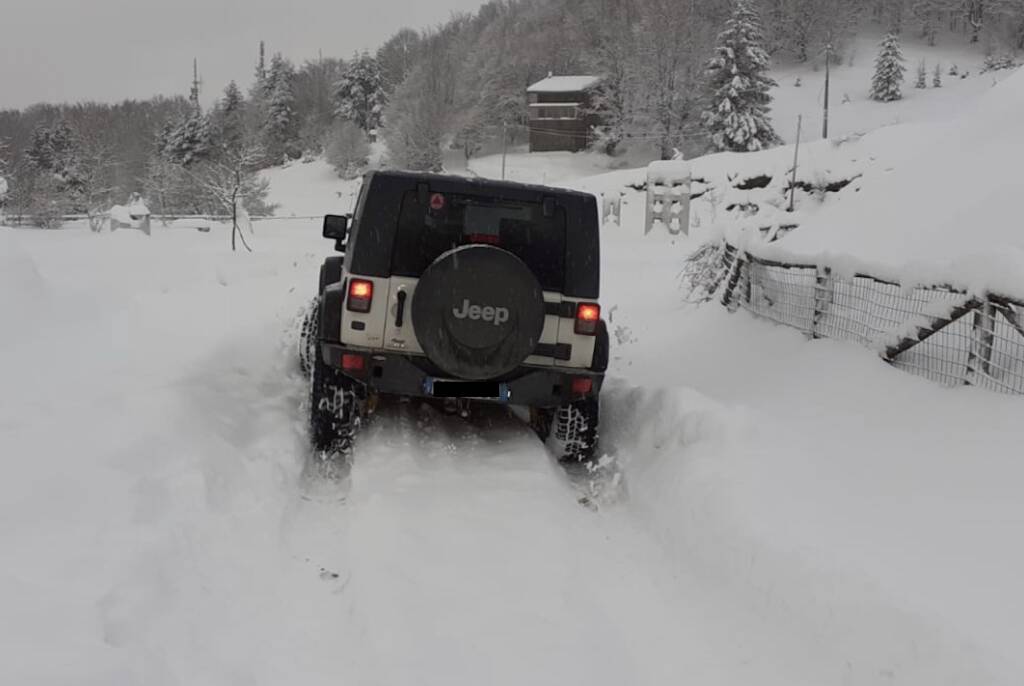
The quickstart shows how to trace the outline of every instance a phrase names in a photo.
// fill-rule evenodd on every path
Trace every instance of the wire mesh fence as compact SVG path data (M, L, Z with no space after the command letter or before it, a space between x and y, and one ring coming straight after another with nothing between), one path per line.
M758 316L797 329L811 336L855 341L876 351L885 361L900 369L946 385L972 385L1006 393L1024 394L1024 301L992 293L973 294L945 286L906 286L865 274L839 278L826 266L779 262L751 256L726 243L707 248L693 259L683 280L697 299L708 300L721 293L721 303L730 309L743 308Z

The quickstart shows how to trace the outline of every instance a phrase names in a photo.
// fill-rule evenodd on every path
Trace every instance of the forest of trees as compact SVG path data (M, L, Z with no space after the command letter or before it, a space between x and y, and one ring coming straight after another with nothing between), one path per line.
M978 43L992 57L1024 50L1024 0L491 0L474 14L460 14L425 32L402 28L373 53L321 58L296 66L281 54L267 55L262 45L254 47L255 71L244 88L232 82L212 107L195 77L190 95L114 104L38 105L19 111L0 111L0 168L8 179L7 213L34 217L41 224L64 213L94 213L140 191L158 213L226 213L239 200L252 212L266 211L266 190L255 171L292 159L324 154L341 176L356 176L367 166L373 140L386 143L389 165L411 169L440 170L446 150L475 156L506 129L514 142L521 142L527 116L525 87L549 74L594 73L604 77L592 103L605 124L594 135L594 146L611 153L635 142L650 146L663 157L712 149L758 149L778 140L768 126L767 60L819 61L827 44L839 58L857 28L868 24L893 35ZM739 101L723 101L723 69L732 69L724 42L755 40L758 57L743 63L746 95ZM737 135L720 129L728 121L747 130Z

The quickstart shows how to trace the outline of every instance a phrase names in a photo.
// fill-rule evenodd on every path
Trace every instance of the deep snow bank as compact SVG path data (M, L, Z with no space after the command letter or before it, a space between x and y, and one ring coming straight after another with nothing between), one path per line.
M949 281L978 291L990 289L1024 297L1024 232L1018 219L1024 184L1021 168L1024 157L1024 69L997 85L955 121L937 127L918 154L890 168L866 168L861 194L822 210L779 244L779 248L792 254L830 261L854 260L904 274L909 281Z
M871 351L839 341L807 341L800 333L712 305L696 309L682 305L674 281L689 244L652 236L644 241L610 227L606 231L604 296L614 338L611 382L604 395L603 439L623 461L631 499L623 506L642 520L686 568L730 589L739 602L806 637L809 652L823 655L836 671L825 683L1016 684L1024 668L1013 642L1024 632L1024 599L1015 580L1024 575L1024 556L1010 543L1024 535L1024 511L1015 486L1024 476L1019 447L1024 443L1024 429L1019 420L1024 400L970 389L943 389L885 366Z

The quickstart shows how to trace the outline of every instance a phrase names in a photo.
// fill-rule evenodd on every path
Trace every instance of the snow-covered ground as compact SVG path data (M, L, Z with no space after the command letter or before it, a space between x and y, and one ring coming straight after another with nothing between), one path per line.
M1014 644L1024 628L1023 557L1013 544L1024 528L1024 508L1018 497L1021 400L967 390L947 391L885 367L869 352L829 341L815 341L715 308L691 310L680 305L675 279L689 244L655 236L642 241L637 225L605 229L604 301L617 340L604 417L606 447L623 461L628 493L595 513L576 505L576 493L526 428L496 411L464 423L413 407L386 410L365 437L345 498L303 498L302 383L285 340L327 248L311 220L257 223L254 254L230 253L225 231L156 230L150 239L136 232L1 230L3 321L17 321L0 342L0 450L10 465L0 497L4 552L0 600L4 608L2 682L103 684L476 683L937 684L1018 683L1024 666ZM336 206L331 190L319 211Z
M1006 72L980 73L985 59L981 48L964 44L960 36L940 35L937 46L928 46L912 32L907 32L902 39L906 70L902 100L898 104L874 102L868 96L881 35L862 34L849 45L840 64L833 65L831 73L829 129L830 138L863 133L894 124L943 121L955 115L960 106L981 96L1004 76ZM803 141L820 138L822 131L825 71L823 54L815 56L808 64L780 64L771 73L779 85L773 92L772 117L775 127L784 140L791 143L795 141L798 115L803 115ZM927 89L915 89L918 66L923 59L927 70ZM934 66L941 65L942 85L939 89L932 86ZM948 75L952 65L957 66L958 76Z
M789 149L754 156L717 156L696 161L694 170L716 190L695 204L694 238L642 237L640 171L611 172L598 156L512 156L515 178L624 194L624 222L604 227L602 301L613 332L612 369L603 404L604 446L623 468L625 490L593 511L577 504L578 492L526 427L497 409L463 422L414 405L386 408L366 432L345 488L312 488L303 478L305 389L292 349L295 315L310 297L320 260L330 252L312 215L350 211L357 183L339 181L322 162L268 171L280 219L255 224L254 253L230 253L228 231L154 227L153 234L0 229L0 429L7 474L0 488L0 609L0 684L502 684L1015 685L1024 681L1024 611L1021 497L1024 399L934 385L886 366L871 352L849 344L815 339L713 306L682 305L677 282L683 259L699 241L726 229L721 204L747 192L761 199L778 187L741 191L723 184L786 168ZM887 191L878 178L913 178L939 122L886 128L845 146L807 146L809 180L864 174L855 186L825 199L800 198L800 228L776 245L819 240L853 251L855 219ZM992 134L1012 131L1012 112L978 104ZM988 147L952 170L977 177ZM493 175L495 158L484 158L474 171Z

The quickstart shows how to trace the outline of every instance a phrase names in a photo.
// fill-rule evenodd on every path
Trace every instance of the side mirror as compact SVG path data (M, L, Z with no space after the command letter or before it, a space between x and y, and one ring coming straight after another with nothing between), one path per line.
M347 237L349 220L348 216L340 215L325 215L323 225L323 237L337 241L339 243L344 243Z

